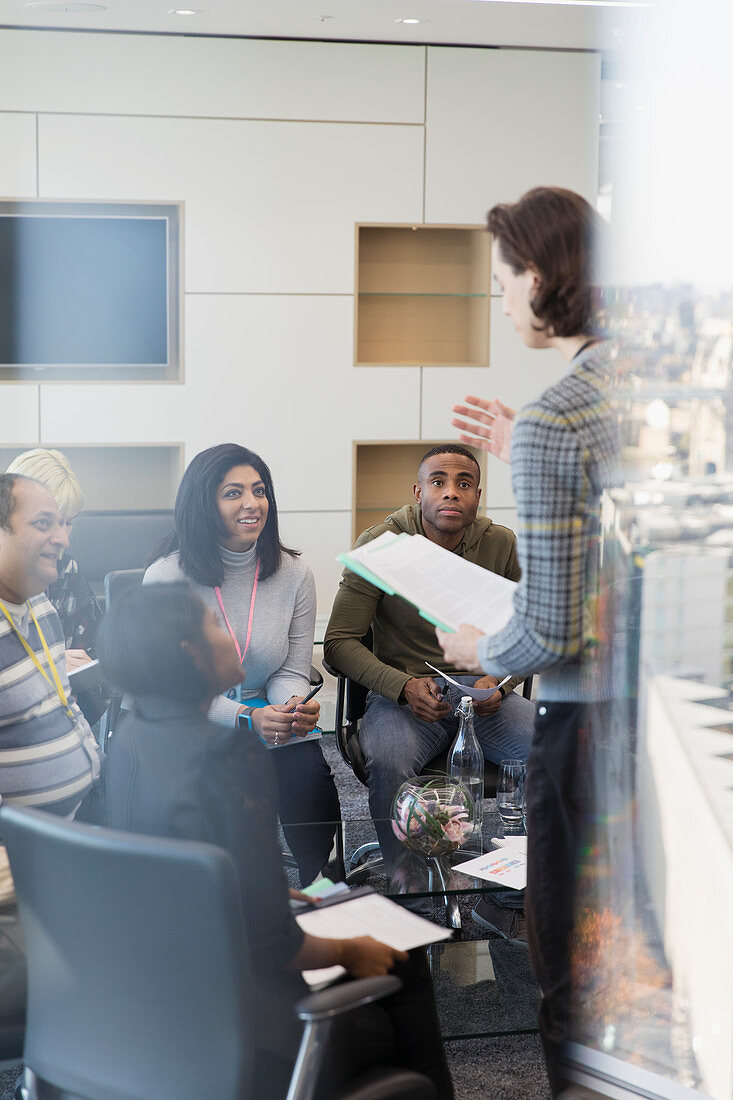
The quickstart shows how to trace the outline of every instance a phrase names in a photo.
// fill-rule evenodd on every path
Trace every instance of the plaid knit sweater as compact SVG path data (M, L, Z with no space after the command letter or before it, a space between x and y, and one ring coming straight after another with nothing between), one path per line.
M617 453L616 423L610 400L610 383L614 351L607 342L590 347L574 358L565 376L515 416L511 448L512 483L518 509L517 546L522 576L515 594L514 615L499 633L479 639L478 659L485 672L496 675L540 673L537 695L540 700L574 702L607 698L613 694L613 674L607 662L599 660L600 613L598 559L599 507L602 490L611 484Z

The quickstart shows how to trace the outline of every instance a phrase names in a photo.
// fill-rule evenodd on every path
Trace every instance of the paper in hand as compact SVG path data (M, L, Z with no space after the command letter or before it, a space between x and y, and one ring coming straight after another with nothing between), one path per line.
M444 671L442 671L426 661L425 664L448 682L460 689L463 694L469 696L477 701L483 701L489 698L497 692L499 687L504 685L512 677L508 676L493 688L477 688L460 683Z

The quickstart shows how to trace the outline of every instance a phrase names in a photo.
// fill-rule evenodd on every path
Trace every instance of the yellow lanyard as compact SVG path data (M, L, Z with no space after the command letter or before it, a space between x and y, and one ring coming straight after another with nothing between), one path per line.
M36 629L44 651L54 684L31 647L18 628L10 613L0 600L0 608L26 652L36 667L50 686L54 686L57 694L69 718L75 723L76 719L74 713L71 709L54 661L53 660L44 635L29 603L28 607L29 612Z

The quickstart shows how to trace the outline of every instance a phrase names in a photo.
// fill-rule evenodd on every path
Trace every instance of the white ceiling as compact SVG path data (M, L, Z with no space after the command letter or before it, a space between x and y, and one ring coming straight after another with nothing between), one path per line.
M591 7L571 0L551 4L494 0L188 0L192 8L199 8L201 13L188 17L169 14L174 5L184 6L187 0L98 0L105 5L102 11L83 12L42 10L23 0L0 0L0 25L7 26L85 29L89 30L321 39L364 40L384 42L584 48L601 48L612 32L607 19L624 19L624 9ZM412 17L422 20L418 25L404 25L397 20ZM74 7L74 3L58 4L55 8Z

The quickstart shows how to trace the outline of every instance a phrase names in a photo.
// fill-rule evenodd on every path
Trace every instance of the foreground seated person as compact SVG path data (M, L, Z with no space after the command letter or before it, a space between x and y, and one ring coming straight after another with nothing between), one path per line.
M353 977L377 976L394 970L404 982L402 990L335 1023L316 1094L322 1100L337 1094L343 1083L372 1065L397 1065L424 1073L435 1082L440 1098L453 1097L424 951L399 952L369 937L324 940L302 933L288 906L288 892L277 837L276 783L270 755L258 739L210 721L207 716L213 697L242 682L242 669L233 640L216 615L186 583L151 584L125 594L111 609L100 631L100 657L107 676L116 687L132 696L133 703L110 744L106 775L109 826L150 835L205 841L227 849L237 868L248 942L251 950L259 1025L255 1074L262 1095L274 1100L286 1095L301 1033L293 1006L308 991L299 970L342 964Z
M392 801L403 780L420 772L437 754L449 747L458 729L454 712L462 694L428 669L425 662L446 670L461 683L485 687L498 685L496 676L476 676L468 667L446 663L432 627L410 603L382 591L347 569L342 577L325 637L324 654L330 665L370 689L360 731L360 742L367 762L370 808L387 868L392 871L402 849L389 824ZM477 518L480 470L470 450L450 442L430 449L421 459L414 491L415 501L364 532L357 541L357 547L388 531L418 534L472 562L516 582L520 575L513 532L485 517ZM526 760L531 741L535 706L511 690L520 680L514 678L490 699L475 705L475 730L486 759L498 764L507 757ZM371 626L373 630L373 653L361 641Z
M0 474L0 795L6 801L42 809L68 817L74 814L100 772L100 754L88 724L72 697L65 663L63 630L59 618L44 592L58 577L58 562L68 547L68 528L51 494L35 480L16 474ZM6 850L0 845L0 1024L22 1017L25 1004L25 957Z

